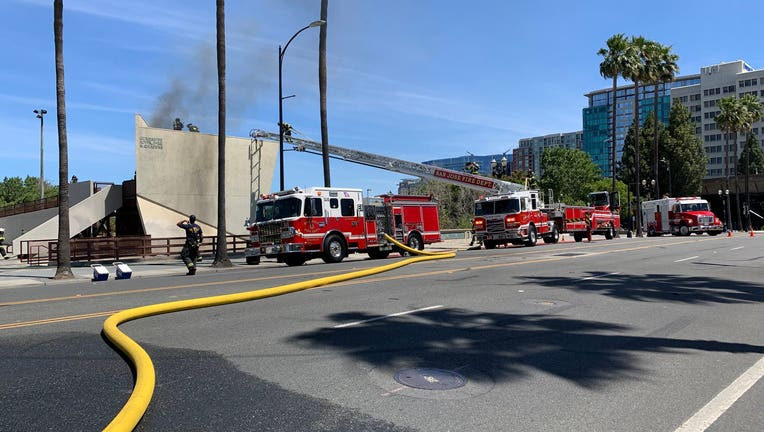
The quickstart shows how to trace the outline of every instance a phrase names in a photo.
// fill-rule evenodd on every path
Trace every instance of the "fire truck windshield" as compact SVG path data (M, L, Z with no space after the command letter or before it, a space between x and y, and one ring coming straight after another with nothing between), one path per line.
M511 198L509 199L504 199L487 201L477 202L475 204L475 216L481 216L497 214L501 214L516 213L520 211L520 201L516 198Z
M261 222L301 216L301 207L302 201L298 198L290 197L276 200L260 201L262 202L257 203L255 222Z
M590 205L595 207L608 206L609 204L609 197L607 192L594 192L589 194Z
M681 211L683 212L698 211L709 211L709 208L708 203L703 202L705 203L686 203L681 204Z

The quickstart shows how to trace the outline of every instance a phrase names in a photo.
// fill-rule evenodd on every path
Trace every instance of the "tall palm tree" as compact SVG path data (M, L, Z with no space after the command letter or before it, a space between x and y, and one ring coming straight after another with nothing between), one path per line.
M671 46L664 46L654 42L648 44L646 63L649 78L649 82L653 85L654 98L653 103L654 122L653 151L653 177L656 182L655 196L660 196L659 175L659 150L658 109L658 101L659 97L658 88L660 84L663 84L665 90L665 83L673 81L675 76L679 69L677 64L678 56L671 52Z
M612 180L611 191L615 191L616 177L616 151L617 147L616 136L616 121L617 117L616 106L617 81L630 66L630 61L634 59L630 52L631 47L627 38L623 33L619 33L610 37L606 42L607 48L602 48L596 53L604 58L600 66L600 74L605 78L612 78L611 111L611 159L610 164L611 168Z
M746 134L745 157L745 186L746 214L746 230L751 230L750 207L750 192L749 188L750 172L750 146L747 145L749 136L750 136L753 124L762 118L762 105L760 101L757 97L750 94L745 94L740 100L744 113L743 130Z
M225 0L216 0L217 59L218 87L218 173L217 228L216 251L212 267L231 267L232 265L227 253L226 232L226 214L225 210L226 204L225 186L226 128L226 84L225 80L226 68L225 45Z
M648 77L645 65L644 57L649 41L641 36L632 36L629 42L630 47L629 54L630 60L628 63L628 68L624 71L623 75L634 83L634 126L635 148L635 173L636 191L635 195L636 203L636 234L640 237L642 233L641 226L640 191L640 139L639 128L640 124L639 105L639 83L645 81Z
M323 167L324 187L331 187L328 145L328 127L327 120L326 97L327 86L326 57L327 24L323 24L320 29L319 42L319 79L320 101L320 111ZM320 20L327 22L328 0L321 0L321 5Z
M737 131L743 115L742 107L737 99L733 96L719 100L720 113L716 115L715 120L719 128L724 132L725 138L725 189L728 191L730 187L730 169L729 164L730 154L729 135ZM731 220L729 198L727 195L727 214ZM731 224L725 221L728 225L727 229L731 229Z
M63 47L63 0L54 0L54 30L57 108L58 137L59 145L59 201L58 214L59 218L57 250L57 268L54 279L66 279L75 277L71 270L69 212L68 146L67 141L64 70Z

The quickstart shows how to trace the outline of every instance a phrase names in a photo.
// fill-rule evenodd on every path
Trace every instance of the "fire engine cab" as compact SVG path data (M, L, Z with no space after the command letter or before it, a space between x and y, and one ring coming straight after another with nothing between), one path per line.
M525 190L509 194L484 197L475 201L475 216L473 220L473 228L475 232L476 240L481 241L486 249L492 249L499 245L505 245L509 243L517 245L535 246L540 236L546 242L555 242L560 238L554 223L549 220L547 214L542 210L543 204L537 190Z
M441 241L437 203L430 196L400 195L387 194L372 198L365 204L361 189L315 187L303 190L296 188L271 194L257 201L254 222L249 225L250 245L245 251L247 264L259 264L261 257L274 258L291 266L298 266L310 259L321 257L327 263L341 262L350 252L366 252L372 259L384 258L397 249L383 237L385 233L412 248L422 250L424 245Z
M646 228L648 236L655 236L667 233L686 236L693 232L699 234L705 232L712 236L717 235L723 231L724 227L722 221L711 211L707 201L698 197L686 197L672 198L668 197L660 199L641 202L642 225Z

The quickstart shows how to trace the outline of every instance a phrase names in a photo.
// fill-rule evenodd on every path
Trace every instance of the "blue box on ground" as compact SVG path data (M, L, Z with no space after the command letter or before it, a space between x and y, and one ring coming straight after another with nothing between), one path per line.
M92 264L91 266L93 269L93 276L92 281L104 281L108 279L109 273L107 269L103 265L99 264Z
M113 264L116 268L116 279L130 279L132 272L131 268L128 265L121 262L114 262Z

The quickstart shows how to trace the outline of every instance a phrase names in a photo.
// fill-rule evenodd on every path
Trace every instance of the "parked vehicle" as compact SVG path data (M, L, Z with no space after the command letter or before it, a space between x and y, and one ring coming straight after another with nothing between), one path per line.
M668 233L675 235L687 236L693 233L701 234L705 232L713 236L723 232L724 226L722 222L710 209L708 202L704 199L697 197L683 197L675 198L667 197L657 200L643 201L641 205L642 223L646 230L648 236L656 236Z
M259 264L261 257L274 258L291 266L298 266L313 258L321 258L327 263L341 262L350 252L368 253L374 259L384 258L398 249L383 237L385 233L411 248L421 250L425 245L441 241L437 202L427 196L385 194L371 199L364 205L361 189L316 187L303 190L296 188L292 190L278 192L264 197L256 203L255 220L248 228L250 232L250 245L245 251L247 264Z

